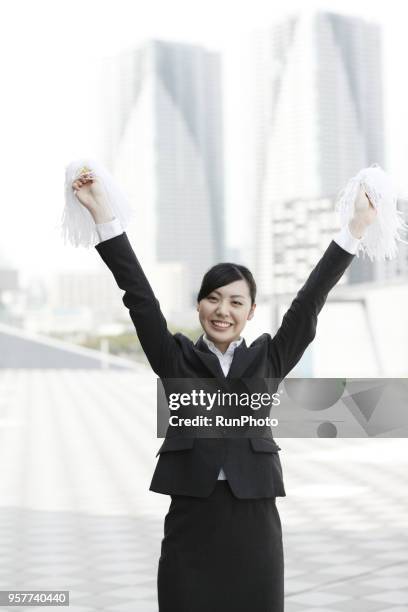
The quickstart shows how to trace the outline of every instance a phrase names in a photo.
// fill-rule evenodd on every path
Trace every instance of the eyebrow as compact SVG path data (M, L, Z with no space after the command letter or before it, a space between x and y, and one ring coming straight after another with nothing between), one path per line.
M235 298L239 298L246 299L245 296L241 295L237 295L239 294L236 295L232 295L228 297ZM218 290L214 290L213 293L217 293L218 295L222 295L221 294Z

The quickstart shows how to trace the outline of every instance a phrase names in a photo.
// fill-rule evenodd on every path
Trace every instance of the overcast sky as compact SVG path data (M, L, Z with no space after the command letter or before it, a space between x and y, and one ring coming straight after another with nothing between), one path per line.
M226 105L234 99L239 75L238 56L251 29L272 23L289 11L309 2L257 0L243 1L220 0L190 1L152 0L143 2L122 0L108 1L95 0L43 1L14 1L0 4L0 58L2 91L0 121L1 203L0 258L21 267L28 273L46 273L55 269L92 268L98 255L92 250L64 246L57 228L63 209L64 166L73 159L87 155L97 156L99 143L95 68L102 58L137 45L148 37L202 44L210 49L222 51L224 60ZM405 60L408 56L406 26L408 13L402 3L340 0L319 2L316 6L377 21L383 24L385 39L386 117L389 168L399 182L405 178L408 154L408 93ZM244 236L244 217L236 213L244 205L239 184L240 168L245 161L234 115L226 123L228 219L236 218L230 225L229 242L235 246ZM229 158L228 151L237 152Z

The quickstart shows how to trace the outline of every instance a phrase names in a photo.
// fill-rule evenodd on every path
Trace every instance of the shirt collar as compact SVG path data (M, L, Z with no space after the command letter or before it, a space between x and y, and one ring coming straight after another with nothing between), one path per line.
M206 344L207 344L208 348L214 352L216 352L223 356L224 356L228 353L234 352L234 351L243 341L243 337L240 337L236 340L230 343L225 353L222 353L215 345L207 336L204 332L203 339Z

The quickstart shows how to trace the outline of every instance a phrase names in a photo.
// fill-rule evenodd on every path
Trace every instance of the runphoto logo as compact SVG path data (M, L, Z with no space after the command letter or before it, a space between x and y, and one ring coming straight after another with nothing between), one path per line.
M248 407L254 410L258 410L263 407L276 406L280 404L280 400L279 393L236 393L222 392L220 389L213 393L206 392L202 389L200 390L191 390L190 392L174 393L169 393L168 404L170 410L178 410L182 407L201 407L208 411L213 409L214 406L235 406Z

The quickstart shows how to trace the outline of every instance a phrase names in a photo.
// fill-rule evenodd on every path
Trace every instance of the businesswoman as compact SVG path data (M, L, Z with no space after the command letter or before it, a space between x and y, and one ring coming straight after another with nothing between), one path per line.
M164 441L158 452L159 458L149 490L172 496L164 524L164 535L158 567L158 596L160 612L282 612L284 608L284 563L281 525L275 497L285 496L279 452L280 448L273 439L270 428L260 436L228 438L224 429L216 439L174 435L169 427ZM112 216L97 178L86 170L71 184L78 200L89 210L95 221L100 241L95 248L112 273L119 287L124 291L123 302L128 309L143 349L154 372L163 379L215 378L220 383L245 379L274 379L280 382L296 364L316 334L317 318L330 290L336 284L352 261L365 228L373 221L376 213L364 193L360 194L360 203L350 224L338 232L293 301L275 335L263 334L248 346L240 335L256 310L256 283L247 267L228 263L217 264L205 274L197 298L197 310L203 333L195 344L181 333L171 334L156 298L119 221Z

